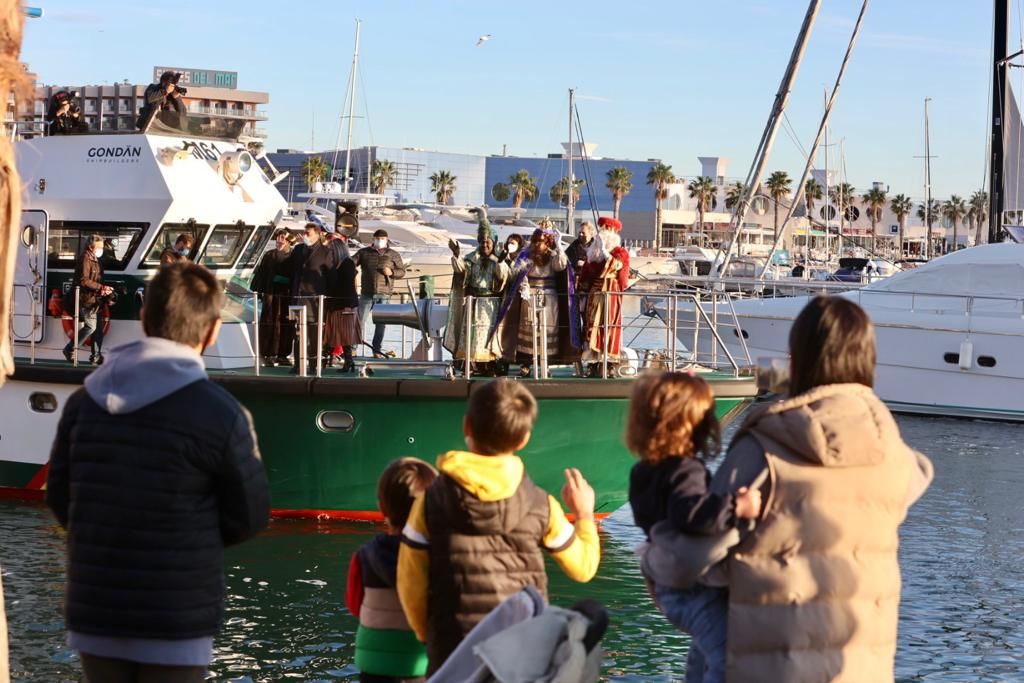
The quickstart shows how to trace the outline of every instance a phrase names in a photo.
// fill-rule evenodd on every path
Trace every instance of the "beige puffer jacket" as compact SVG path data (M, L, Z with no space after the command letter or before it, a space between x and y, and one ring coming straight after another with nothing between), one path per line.
M838 681L869 683L892 681L901 583L897 554L898 528L912 502L923 492L932 471L929 462L904 444L891 414L869 387L856 384L820 386L802 395L772 404L749 415L740 431L754 437L764 449L771 476L771 491L755 531L739 544L729 562L730 601L728 631L727 680L731 683L750 681L784 681L788 683Z

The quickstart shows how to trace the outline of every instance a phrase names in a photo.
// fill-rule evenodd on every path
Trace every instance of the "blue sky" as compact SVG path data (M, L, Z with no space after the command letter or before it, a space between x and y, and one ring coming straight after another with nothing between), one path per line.
M240 88L270 91L268 147L309 148L313 135L317 149L334 148L351 60L355 16L363 20L355 145L409 146L479 154L538 154L556 152L567 135L567 88L577 87L584 134L601 155L636 159L661 158L685 178L699 174L697 156L730 156L729 176L744 177L807 5L804 0L739 0L624 3L595 0L586 3L446 1L418 2L155 0L37 0L47 14L26 27L22 56L44 83L146 82L155 64L239 71ZM923 119L923 98L930 96L934 196L967 195L981 186L985 165L992 7L986 0L875 0L870 6L833 117L833 139L844 137L847 179L861 191L876 180L915 197L923 193ZM787 114L804 148L811 143L823 104L823 90L833 82L861 2L856 0L825 0ZM796 144L782 131L768 167L799 176L804 160ZM1024 69L1017 69L1013 80L1024 93ZM494 37L478 49L475 38L488 32Z

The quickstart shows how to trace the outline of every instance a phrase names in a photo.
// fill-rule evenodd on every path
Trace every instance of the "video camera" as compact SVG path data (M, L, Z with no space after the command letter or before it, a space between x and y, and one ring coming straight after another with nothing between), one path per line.
M178 85L179 81L182 77L182 73L176 72L170 82L175 85L175 90L178 94L182 95L186 95L188 91L185 87Z
M77 101L80 97L80 91L59 91L53 95L54 102L54 106L58 107L65 103L65 102L69 104L69 113L74 114L79 114L81 109Z

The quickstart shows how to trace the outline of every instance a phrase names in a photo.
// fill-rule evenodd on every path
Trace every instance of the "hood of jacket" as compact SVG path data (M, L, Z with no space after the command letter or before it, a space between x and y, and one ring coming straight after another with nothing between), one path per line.
M482 502L495 502L509 498L516 492L523 478L525 470L522 460L516 455L502 455L488 456L462 451L451 451L440 456L437 461L438 469L450 477L462 488Z
M194 382L207 378L205 367L201 357L195 350L185 345L162 338L148 337L114 348L110 351L103 365L89 375L84 382L87 394L108 413L117 415L131 413L155 402Z
M816 387L800 395L783 399L751 414L744 423L741 431L783 445L794 455L811 463L829 467L846 467L870 465L881 462L894 443L900 441L899 431L890 413L871 388L858 384L835 384Z

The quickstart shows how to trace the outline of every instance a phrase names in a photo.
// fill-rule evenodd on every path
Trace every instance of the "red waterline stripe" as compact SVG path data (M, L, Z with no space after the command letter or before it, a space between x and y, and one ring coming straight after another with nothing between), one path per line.
M42 501L45 496L45 490L39 489L12 488L10 487L0 487L0 499L10 499L28 501Z
M48 463L45 463L40 469L32 478L28 483L25 488L35 490L42 490L46 483L48 472Z

